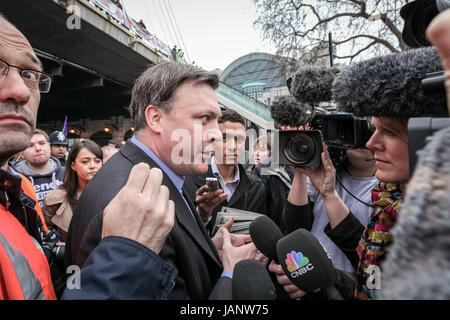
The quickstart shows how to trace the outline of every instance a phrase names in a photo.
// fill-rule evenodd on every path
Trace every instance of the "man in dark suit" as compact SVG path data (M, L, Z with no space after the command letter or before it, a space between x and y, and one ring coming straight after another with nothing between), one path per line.
M218 121L222 136L214 142L214 156L211 157L206 175L200 175L192 177L187 177L184 185L189 196L196 203L199 213L209 232L214 232L213 228L218 214L224 206L249 211L266 214L266 190L261 180L251 173L247 173L240 161L245 150L246 133L245 122L244 118L234 111L229 109L222 113ZM217 177L220 190L211 193L205 183L206 177Z
M65 261L67 265L76 264L81 266L90 253L98 244L101 238L103 209L127 181L131 168L140 161L163 170L163 179L162 184L168 187L171 199L175 204L175 224L160 253L163 259L178 269L178 275L169 299L203 299L212 298L231 299L231 278L234 265L241 260L255 257L256 249L251 241L249 236L231 236L225 228L221 229L213 239L210 238L194 206L184 193L182 188L185 176L204 174L208 167L205 161L210 157L214 141L219 135L217 120L221 113L217 100L215 90L218 85L218 76L195 67L169 62L150 67L136 80L133 90L130 109L135 128L134 136L102 168L88 185L79 200L68 231ZM142 278L135 281L145 281L145 274Z

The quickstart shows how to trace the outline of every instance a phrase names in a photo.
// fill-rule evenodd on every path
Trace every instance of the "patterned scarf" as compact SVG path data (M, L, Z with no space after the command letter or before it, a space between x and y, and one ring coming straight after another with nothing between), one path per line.
M385 247L389 245L392 241L392 236L390 231L397 219L400 205L404 195L405 185L379 182L372 190L372 202L375 208L370 217L356 250L359 256L360 260L356 273L356 279L355 298L361 300L374 299L377 282L380 278L380 274L375 274L380 271L380 264L384 258Z

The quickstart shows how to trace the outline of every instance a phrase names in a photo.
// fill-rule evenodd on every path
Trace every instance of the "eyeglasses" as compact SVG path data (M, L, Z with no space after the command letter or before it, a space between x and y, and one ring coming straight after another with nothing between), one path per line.
M38 71L30 69L23 69L19 67L9 64L3 60L0 59L0 80L6 78L8 74L11 67L18 69L19 73L23 80L25 84L29 89L41 91L39 92L43 93L49 93L52 81L52 76L49 75L43 72Z

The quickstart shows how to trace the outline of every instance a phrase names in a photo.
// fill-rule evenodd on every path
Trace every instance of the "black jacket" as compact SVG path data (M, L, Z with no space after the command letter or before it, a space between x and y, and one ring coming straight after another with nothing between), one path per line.
M292 181L293 177L292 173L288 167L276 169L271 168L270 158L266 158L260 163L254 166L251 171L255 175L259 177L265 186L267 193L266 202L267 214L278 226L283 232L286 230L282 216L283 209L285 205L285 200L290 190L290 185Z
M163 171L163 178L162 183L168 187L170 194L170 198L175 204L175 221L173 229L169 234L159 256L177 269L178 273L174 287L169 295L168 299L195 299L202 300L214 297L214 293L221 293L220 299L231 299L231 280L227 278L220 278L223 269L217 252L193 204L187 199L189 208L177 188ZM73 264L82 265L101 239L103 211L106 206L126 183L130 172L133 166L141 162L146 162L152 168L158 166L149 156L129 140L101 169L89 183L80 198L76 208L68 231L65 258L66 266ZM140 278L136 277L133 281L147 281L148 277L141 273Z
M66 288L62 297L65 300L103 300L107 299L122 300L132 299L137 300L166 300L175 281L177 273L174 267L163 260L151 250L135 241L120 237L105 237L99 244L88 258L81 269L79 287L75 287L77 281L73 281L74 288ZM146 281L135 281L144 274L146 275Z
M267 214L266 205L266 191L264 186L260 179L252 174L248 174L245 170L242 165L238 165L240 176L240 181L229 202L226 200L217 206L213 211L211 219L207 225L207 230L211 233L218 213L224 206L249 211L256 212L262 214ZM211 166L209 165L207 174L192 177L188 177L185 179L184 186L191 201L195 203L196 193L199 188L205 184L205 177L214 177Z

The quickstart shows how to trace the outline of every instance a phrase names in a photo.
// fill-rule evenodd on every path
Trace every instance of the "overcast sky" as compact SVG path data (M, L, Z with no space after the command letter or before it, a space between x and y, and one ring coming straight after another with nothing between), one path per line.
M136 20L143 19L147 29L171 47L176 44L186 50L190 61L207 70L218 68L223 70L236 59L251 52L261 52L274 53L275 51L268 41L263 41L260 31L253 27L253 23L256 17L256 8L251 0L122 0L128 15ZM179 30L178 34L177 25Z

